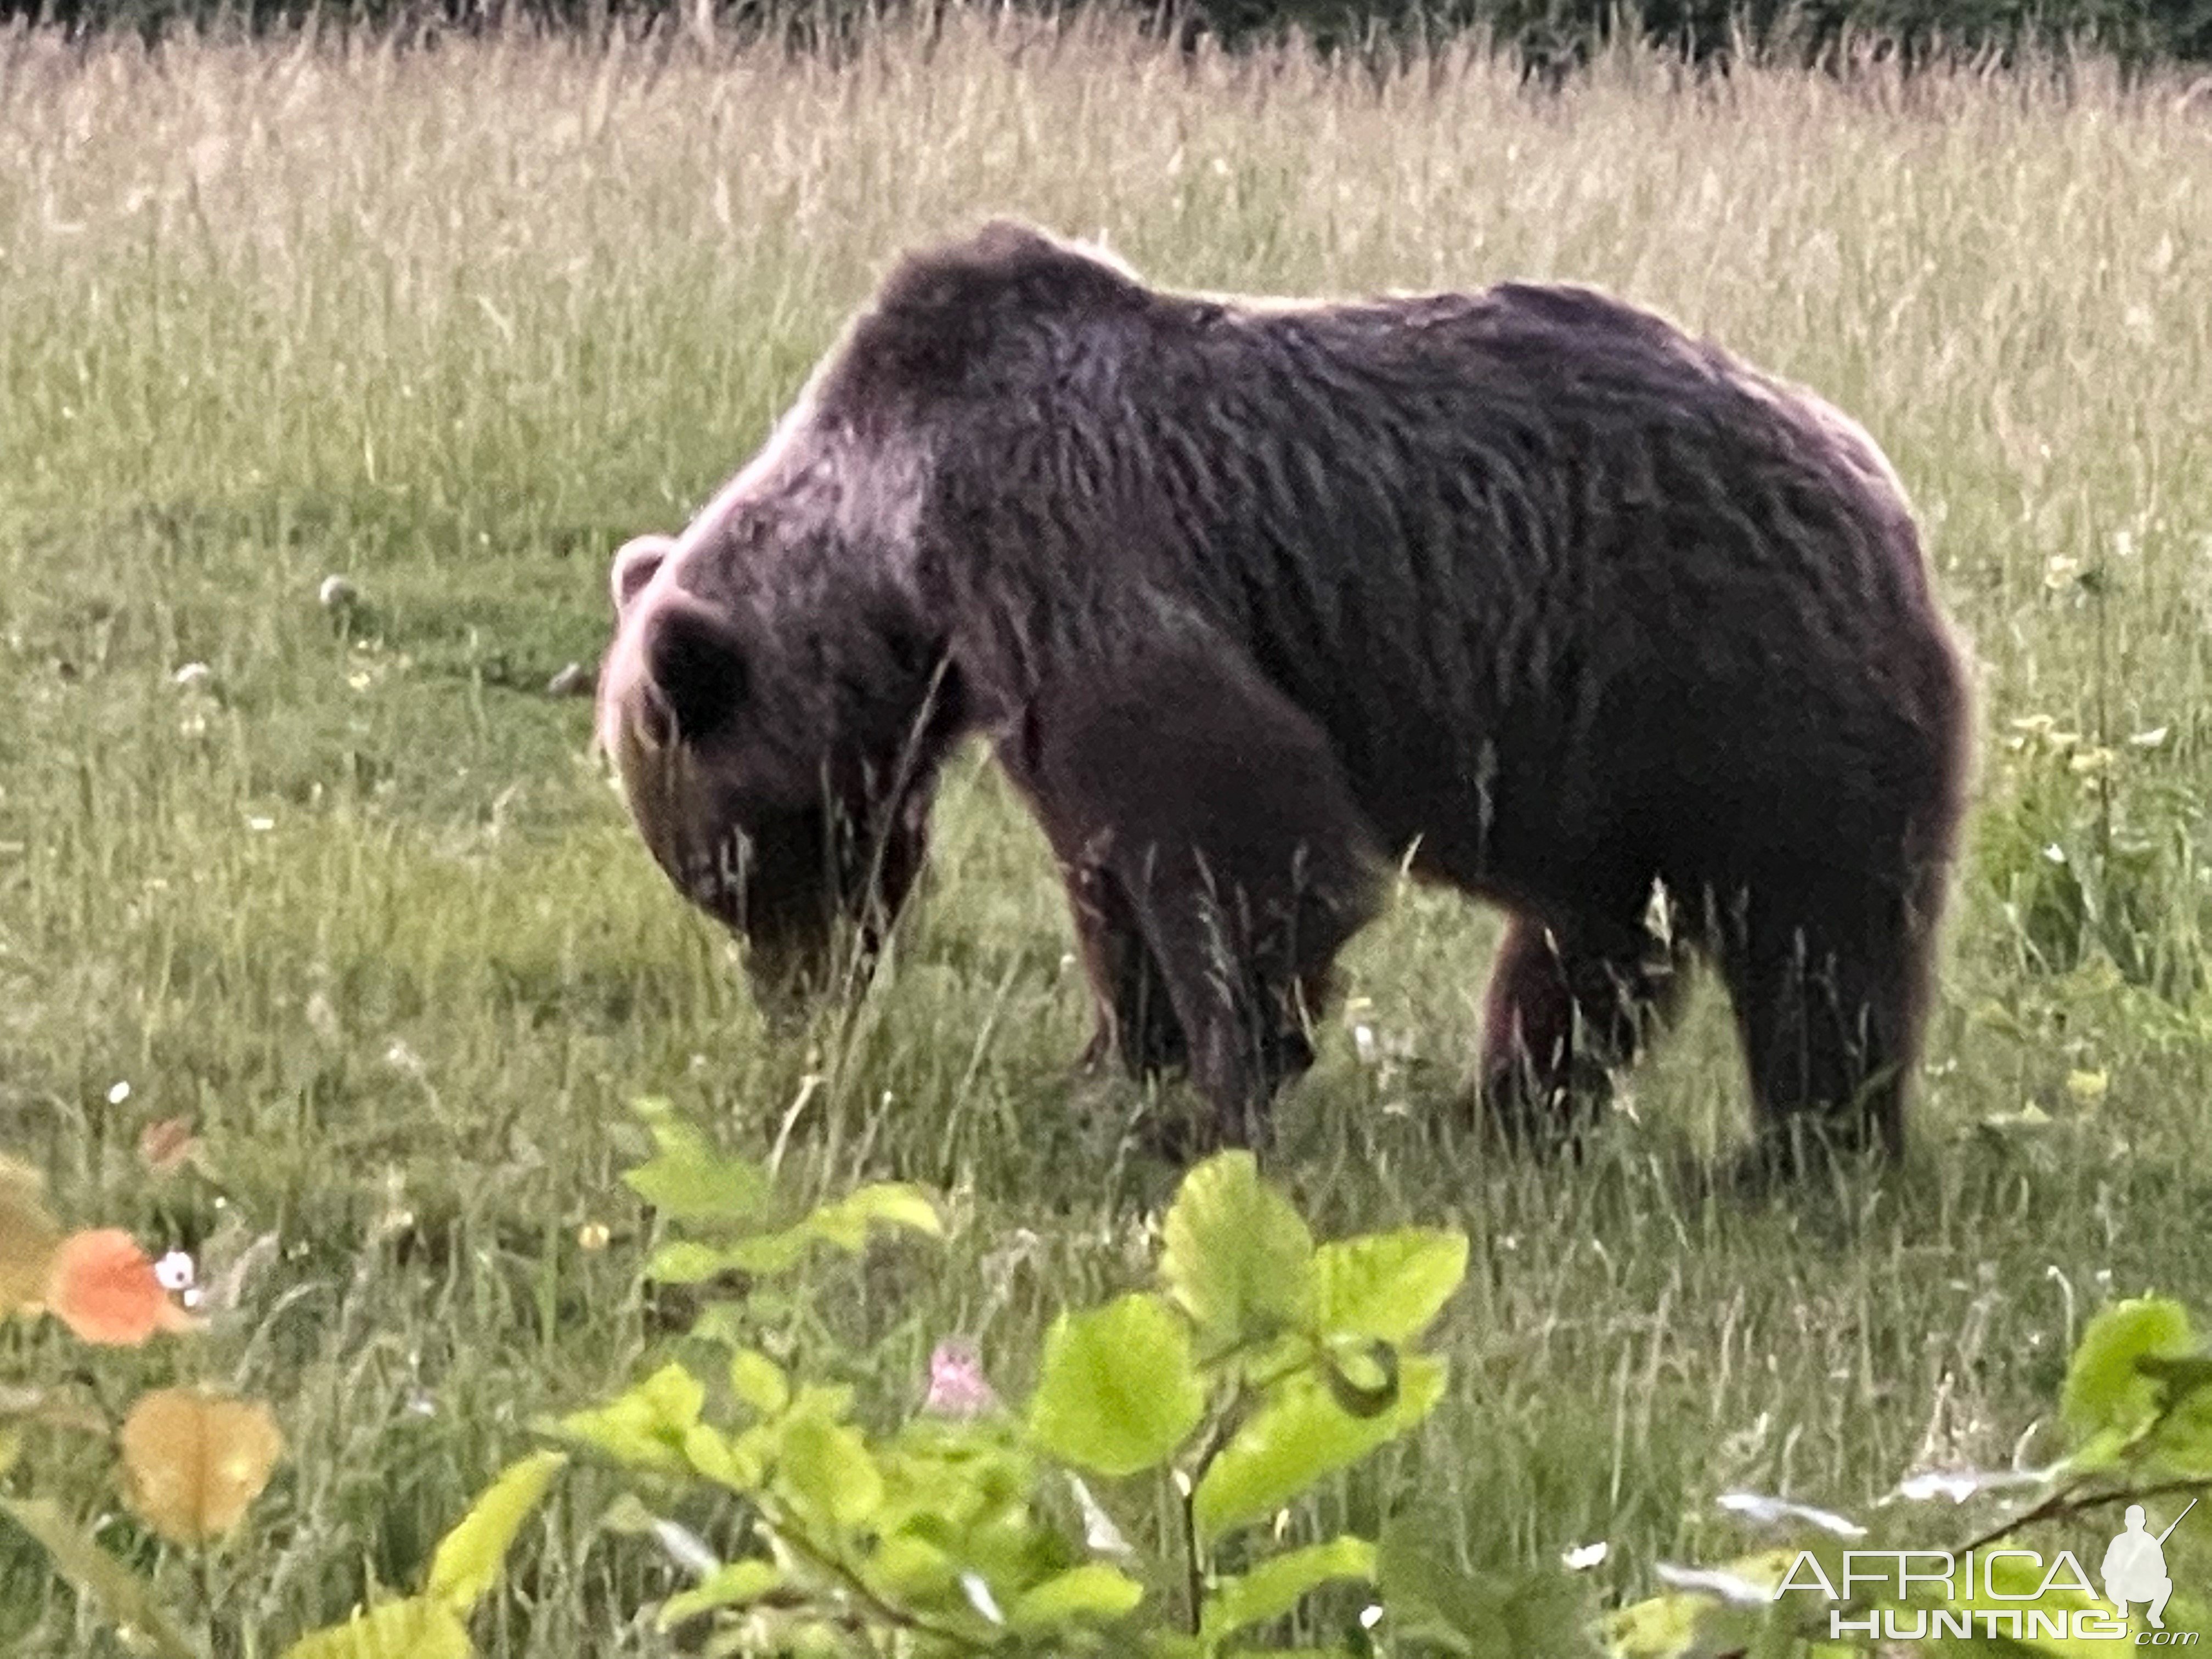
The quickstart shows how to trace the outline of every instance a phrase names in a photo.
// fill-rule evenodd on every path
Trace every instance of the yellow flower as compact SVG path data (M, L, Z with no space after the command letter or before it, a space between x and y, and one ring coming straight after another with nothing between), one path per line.
M2086 1107L2094 1107L2103 1100L2109 1089L2109 1075L2102 1069L2093 1071L2075 1070L2069 1073L2066 1085L2068 1091L2077 1102Z

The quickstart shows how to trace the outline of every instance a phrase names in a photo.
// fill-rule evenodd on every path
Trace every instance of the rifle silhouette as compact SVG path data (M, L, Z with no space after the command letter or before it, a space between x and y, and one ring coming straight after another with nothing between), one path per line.
M2189 1504L2164 1532L2158 1535L2157 1541L2161 1547L2171 1534L2195 1505L2198 1499L2192 1497Z

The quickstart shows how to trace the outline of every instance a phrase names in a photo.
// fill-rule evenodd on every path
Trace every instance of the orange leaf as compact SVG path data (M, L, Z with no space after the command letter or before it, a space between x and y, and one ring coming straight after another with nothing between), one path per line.
M258 1402L202 1395L178 1389L146 1393L135 1403L121 1431L120 1442L126 1494L131 1508L161 1535L176 1543L198 1546L234 1528L266 1484L283 1450L283 1438L268 1409Z
M0 1155L0 1317L38 1305L45 1291L51 1262L61 1237L60 1228L44 1206L41 1179L33 1170Z
M139 1346L156 1332L189 1329L192 1322L172 1301L157 1279L154 1263L128 1233L113 1228L76 1232L62 1240L52 1258L46 1293L46 1306L83 1341L112 1346Z

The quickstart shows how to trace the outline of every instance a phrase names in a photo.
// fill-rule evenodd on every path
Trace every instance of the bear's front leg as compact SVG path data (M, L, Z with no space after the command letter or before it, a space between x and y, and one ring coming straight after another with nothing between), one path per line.
M1308 995L1325 985L1336 951L1378 909L1387 866L1320 727L1255 672L1230 641L1210 639L1176 646L1158 641L1039 690L1002 757L1034 806L1065 867L1082 874L1070 891L1109 1041L1127 1060L1181 1059L1214 1111L1207 1143L1247 1145L1263 1135L1268 1104L1279 1085L1310 1063ZM1154 975L1170 1006L1176 1043L1152 1011Z
M1088 1072L1114 1062L1135 1078L1152 1078L1187 1066L1188 1046L1163 976L1127 895L1111 872L1089 862L1070 866L1064 874L1082 963L1091 986L1097 1012L1096 1031L1078 1064Z

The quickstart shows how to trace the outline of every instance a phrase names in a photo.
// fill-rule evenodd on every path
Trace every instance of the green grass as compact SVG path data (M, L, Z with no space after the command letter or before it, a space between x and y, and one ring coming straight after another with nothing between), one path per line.
M909 1407L933 1340L967 1331L1015 1391L1053 1310L1132 1282L1171 1174L1130 1150L1132 1124L1180 1101L1068 1079L1087 1016L1048 860L980 754L954 769L933 889L888 974L848 1021L774 1036L746 1001L728 946L665 889L586 751L588 707L540 688L605 641L606 561L625 535L675 526L744 459L897 248L1007 210L1111 242L1160 281L1296 293L1565 277L1609 285L1828 393L1885 443L1922 508L1942 588L1978 655L1984 759L1908 1170L1768 1209L1711 1199L1686 1170L1741 1133L1744 1090L1719 1000L1707 994L1582 1166L1540 1168L1485 1152L1457 1117L1493 920L1412 892L1352 951L1345 1027L1283 1109L1278 1172L1325 1231L1449 1219L1474 1236L1471 1285L1447 1317L1454 1392L1414 1448L1328 1498L1329 1524L1417 1501L1474 1564L1512 1565L1606 1537L1607 1594L1641 1594L1652 1562L1730 1547L1709 1499L1735 1484L1863 1506L1913 1462L2042 1453L2063 1351L2103 1297L2150 1288L2212 1301L2212 142L2176 86L2124 91L2094 63L2039 78L1737 76L1698 88L1635 57L1548 100L1475 54L1376 83L1294 57L1185 62L1117 31L954 21L935 45L885 37L841 68L757 52L532 43L131 46L0 34L0 1142L47 1170L67 1215L222 1255L270 1231L278 1250L216 1336L101 1366L104 1385L204 1375L278 1402L291 1455L240 1536L205 1563L157 1553L82 1474L90 1449L44 1449L13 1480L66 1492L234 1656L267 1655L381 1584L415 1583L431 1541L543 1413L632 1376L673 1311L633 1289L641 1216L615 1176L641 1150L625 1102L666 1093L815 1192L892 1174L950 1195L955 1239L821 1276L793 1343L859 1352L872 1411ZM665 1653L638 1607L675 1580L644 1543L602 1535L586 1496L558 1504L477 1637L490 1656ZM17 1534L0 1532L0 1648L36 1656L120 1652ZM133 1150L145 1123L182 1113L199 1125L205 1169L156 1181ZM47 1377L81 1363L52 1328L0 1332L0 1382ZM349 631L315 602L333 572L362 595ZM2174 1577L2202 1589L2212 1554L2183 1531Z

